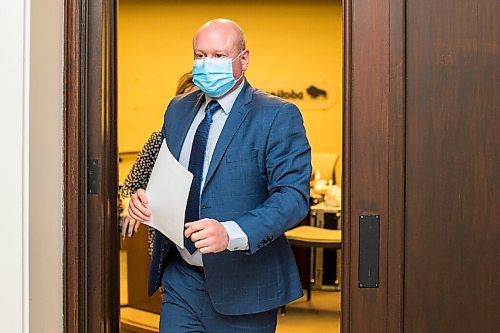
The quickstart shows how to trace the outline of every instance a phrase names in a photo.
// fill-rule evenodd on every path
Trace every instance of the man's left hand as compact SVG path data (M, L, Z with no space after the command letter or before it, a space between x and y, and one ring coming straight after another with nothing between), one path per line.
M190 237L197 249L203 254L220 252L226 250L229 242L229 237L223 225L219 221L212 219L205 219L200 220L184 224L186 228L185 232L185 236Z

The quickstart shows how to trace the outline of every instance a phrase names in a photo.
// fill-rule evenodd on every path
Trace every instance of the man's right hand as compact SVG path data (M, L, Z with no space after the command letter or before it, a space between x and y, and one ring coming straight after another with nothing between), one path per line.
M147 207L148 200L144 189L140 189L132 195L128 208L129 216L141 223L150 220L151 213Z

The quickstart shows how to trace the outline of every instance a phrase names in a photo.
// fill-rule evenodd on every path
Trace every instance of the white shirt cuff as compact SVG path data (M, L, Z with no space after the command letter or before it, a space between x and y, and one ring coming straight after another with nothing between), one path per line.
M249 250L248 238L247 236L240 227L235 221L227 221L225 222L221 222L224 227L225 228L229 238L229 241L227 249L230 251L243 250Z

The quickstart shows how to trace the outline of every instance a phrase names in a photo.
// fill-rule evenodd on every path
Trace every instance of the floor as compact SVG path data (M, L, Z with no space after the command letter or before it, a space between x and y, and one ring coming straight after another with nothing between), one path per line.
M286 308L286 316L278 315L278 322L277 333L331 333L340 332L340 293L328 291L313 291L312 300L308 302L305 297L291 303ZM159 317L158 315L126 307L121 310L122 332L157 332Z
M279 315L278 320L278 326L276 332L281 333L331 333L340 332L340 292L324 291L313 291L311 301L307 301L305 296L302 298L289 304L286 308L286 316Z

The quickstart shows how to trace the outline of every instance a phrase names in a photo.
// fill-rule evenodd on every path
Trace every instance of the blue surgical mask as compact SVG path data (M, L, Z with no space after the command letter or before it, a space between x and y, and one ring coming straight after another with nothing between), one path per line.
M232 63L242 55L243 51L234 59L220 58L213 58L195 59L192 73L194 84L197 86L210 97L215 98L222 96L227 93L230 89L234 87L237 82L243 77L243 73L237 80L234 77L232 67Z

